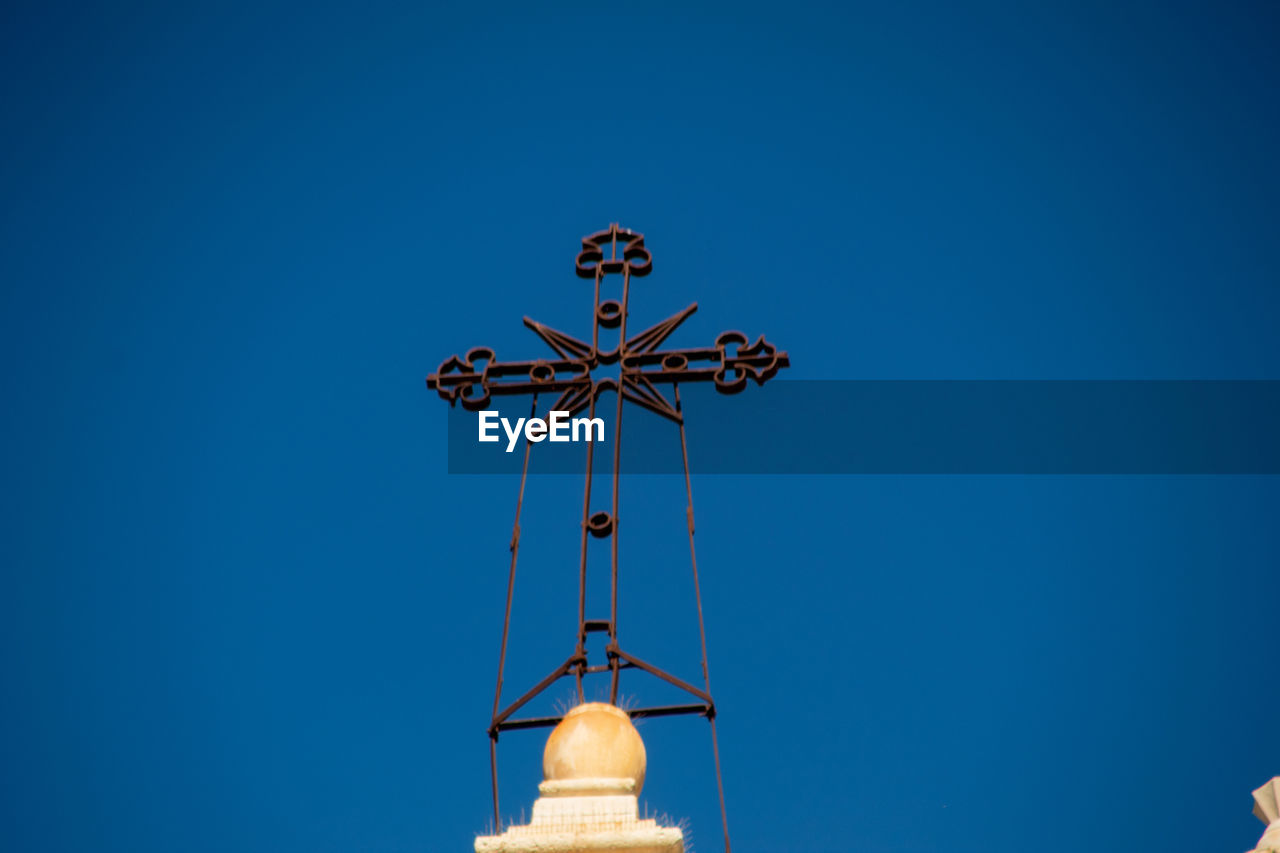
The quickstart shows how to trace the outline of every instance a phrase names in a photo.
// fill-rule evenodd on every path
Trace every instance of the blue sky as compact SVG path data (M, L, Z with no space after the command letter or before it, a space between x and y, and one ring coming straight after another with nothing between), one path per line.
M633 321L645 326L697 299L701 307L672 343L702 344L726 327L769 334L804 379L1279 379L1277 14L1268 4L1149 3L804 5L254 4L201 8L10 3L0 32L6 156L0 160L3 383L3 589L0 595L0 828L6 849L26 851L465 851L489 817L486 735L515 485L505 478L446 476L445 410L421 380L449 355L483 343L512 358L543 352L521 315L584 333L590 296L570 268L581 236L616 221L646 233L656 269L632 295ZM1260 833L1247 792L1280 771L1273 625L1280 592L1280 482L1264 476L775 476L697 478L699 552L731 828L737 851L1018 851L1248 848ZM636 654L695 678L697 651L679 481L636 477L622 491L631 536L623 546L624 635ZM578 482L549 476L530 486L508 684L531 683L565 655L572 636ZM719 833L705 724L678 719L647 721L649 807L687 821L698 850L715 850ZM503 811L513 818L534 799L541 735L516 733L502 741ZM748 423L690 424L690 451Z

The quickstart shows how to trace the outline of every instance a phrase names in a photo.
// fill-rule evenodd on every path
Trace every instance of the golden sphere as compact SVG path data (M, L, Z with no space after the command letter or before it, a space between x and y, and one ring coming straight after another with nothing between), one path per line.
M646 768L646 754L643 742L626 712L608 703L585 703L570 710L551 733L545 747L543 761L544 779L548 781L600 778L629 778L635 781L634 793L638 794L643 786Z

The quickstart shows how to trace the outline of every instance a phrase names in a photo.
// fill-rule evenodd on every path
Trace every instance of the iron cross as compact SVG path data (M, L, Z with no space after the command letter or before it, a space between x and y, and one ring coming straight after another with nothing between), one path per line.
M697 303L628 338L627 325L630 282L652 272L652 257L641 234L615 225L585 237L575 263L577 277L594 280L593 319L590 343L525 317L523 323L549 345L558 358L507 362L497 361L493 349L478 347L448 359L425 381L444 399L474 412L488 409L494 396L529 395L536 414L538 395L559 395L551 409L576 414L587 408L593 418L602 392L615 392L612 493L610 510L591 511L594 443L587 442L581 534L577 641L572 655L519 698L503 709L501 699L519 540L519 520L531 445L526 439L523 469L510 548L511 562L493 711L489 727L495 827L500 831L497 790L496 744L501 731L556 725L560 716L514 719L513 715L563 676L575 676L579 701L584 701L583 680L587 674L610 672L610 703L617 703L620 670L638 668L674 685L699 700L695 703L630 709L632 718L697 713L710 719L726 847L729 843L715 731L716 706L711 696L694 540L693 506L686 437L679 391L681 382L711 382L723 394L742 392L750 379L762 385L789 364L789 357L760 336L754 343L737 330L721 333L710 347L662 350L658 348L697 308ZM686 514L701 641L704 688L696 687L622 649L618 641L618 561L620 448L624 400L637 404L678 424L688 500ZM589 537L611 540L611 604L609 618L588 618L585 610ZM587 635L599 631L607 634L606 663L588 665ZM622 275L622 298L601 300L602 280L609 275ZM619 364L618 377L592 377L595 367ZM619 330L612 349L601 343L602 330ZM673 397L669 401L659 386L671 386Z

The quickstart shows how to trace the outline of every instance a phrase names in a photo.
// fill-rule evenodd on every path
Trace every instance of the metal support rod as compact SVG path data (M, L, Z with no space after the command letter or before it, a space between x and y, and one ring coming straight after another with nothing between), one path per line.
M499 710L510 624L511 612L519 546L520 532L519 523L526 483L532 443L526 435L524 458L513 524L512 540L509 547L511 554L507 591L496 686L492 713L495 717ZM537 406L537 393L532 398L530 418L536 416Z
M696 553L694 512L685 425L678 383L674 383L673 390L676 411L680 416L678 422L687 498L686 516L701 647L701 663L707 695L711 692L709 676L705 626L701 598ZM725 842L726 853L730 853L730 842L717 739L714 714L709 716L711 729L716 778Z
M583 656L585 664L587 624L585 610L588 552L588 524L593 475L593 451L595 442L588 440L586 453L585 478L581 531L579 583L578 618L579 628L576 651ZM584 669L581 665L576 672L576 686L579 702L585 701L583 686ZM590 393L590 408L588 417L594 419L597 396L594 387Z
M494 731L490 733L490 752L492 793L495 834L501 833L501 821L499 811L499 800L497 776L497 770L496 747L498 733Z
M653 665L641 660L615 646L612 650L614 660L625 661L701 699L714 707L714 703L710 695L706 692Z
M619 382L616 395L615 435L612 486L611 587L611 644L616 647L618 639L618 551L620 522L619 513L620 455L624 395L621 381ZM623 291L619 351L625 349L630 277L629 267L623 267ZM616 705L619 686L618 658L614 656L609 660L612 665L610 692L610 703ZM615 234L615 258L616 254L616 238Z
M706 690L710 693L709 673L705 625L701 601L700 586L696 556L694 511L685 427L678 383L673 388L676 411L682 416L678 422L687 497L686 517L692 570L701 646L701 664Z
M520 530L519 524L526 482L532 442L526 437L524 457L521 477L514 516L512 538L510 545L511 556L497 676L492 715L497 716L500 704L508 639L519 546ZM500 832L499 819L496 757L497 731L490 736L491 772L496 832ZM535 417L537 409L537 393L532 397L530 418Z
M717 786L719 797L726 853L731 853L730 836L727 821L727 815L718 746L714 714L709 719L711 729Z
M553 682L570 671L576 665L583 660L582 656L575 653L536 685L500 713L493 718L490 728L491 733L497 730L501 723L505 721L508 717L547 688Z
M655 706L631 709L625 709L627 714L633 719L679 715L696 714L710 718L714 717L714 708L704 703L694 703L681 705ZM499 732L523 729L554 727L564 719L562 715L515 719L508 719L498 726Z

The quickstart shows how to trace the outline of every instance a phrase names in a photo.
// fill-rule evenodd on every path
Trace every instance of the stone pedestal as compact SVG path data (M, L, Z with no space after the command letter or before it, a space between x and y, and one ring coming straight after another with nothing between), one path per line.
M683 853L683 836L679 828L658 826L656 819L639 819L637 797L643 785L647 759L642 741L625 711L604 703L588 703L572 709L550 735L544 753L544 780L539 786L540 796L535 802L530 823L509 827L499 835L477 837L475 853L589 853L593 851L616 851L620 853Z
M1280 851L1280 777L1275 777L1253 792L1255 803L1253 812L1260 820L1269 825L1252 853L1271 853L1271 851Z

